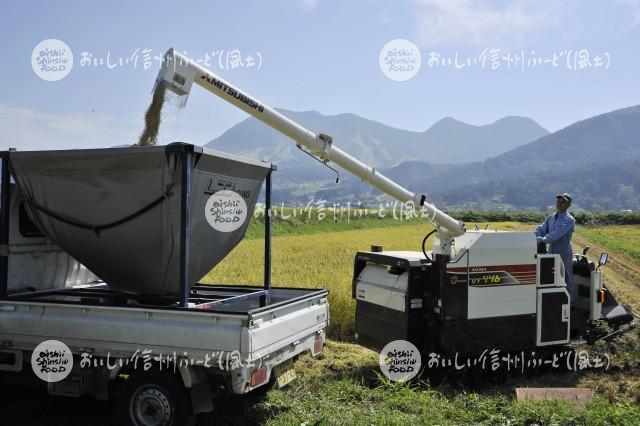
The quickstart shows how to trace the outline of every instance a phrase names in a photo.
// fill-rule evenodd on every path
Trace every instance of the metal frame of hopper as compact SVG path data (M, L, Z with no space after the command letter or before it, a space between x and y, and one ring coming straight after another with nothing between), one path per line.
M190 214L191 180L194 164L194 154L203 154L203 148L185 143L176 143L165 146L165 152L181 154L182 167L181 216L180 265L180 291L179 298L181 307L187 308L189 303L190 279L188 267L190 254L189 249L189 237L188 227ZM9 151L0 151L0 159L2 160L0 198L1 202L0 211L0 299L8 299L9 226L10 222L10 190ZM271 239L272 235L271 216L271 173L278 168L271 163L271 168L266 177L265 184L265 223L264 246L264 290L269 290L271 286Z

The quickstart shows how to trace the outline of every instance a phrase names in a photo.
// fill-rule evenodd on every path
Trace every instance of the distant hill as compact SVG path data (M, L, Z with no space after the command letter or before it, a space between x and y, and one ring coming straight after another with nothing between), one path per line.
M420 159L424 158L431 163L446 164L460 164L479 161L504 153L514 148L535 140L550 133L532 119L523 117L509 116L490 124L479 126L468 124L449 117L440 120L422 134L422 141L429 151L414 159Z
M373 167L390 167L405 161L419 160L442 163L459 164L471 161L479 161L499 154L548 134L546 130L529 118L517 117L506 117L488 125L476 126L448 118L440 120L424 132L415 132L395 128L351 114L323 115L315 111L297 112L279 109L283 114L312 131L332 135L335 145ZM212 148L278 164L282 172L279 176L289 178L298 182L324 178L328 172L322 167L315 165L313 161L298 150L292 141L254 118L247 118L206 145Z
M470 185L505 180L522 179L542 173L566 174L572 170L592 165L599 165L636 159L640 157L640 105L610 112L577 122L563 129L484 161L467 164L463 167L452 167L435 176L430 181L431 192L441 192ZM412 180L407 173L406 178L402 180L403 184L413 187L420 185L422 181ZM403 165L396 167L402 169Z
M540 139L485 161L484 172L493 176L497 173L501 177L521 176L524 170L528 173L568 170L590 164L599 164L626 160L640 156L640 105L617 110L580 121Z
M284 112L310 129L331 134L337 145L379 169L383 173L412 191L423 192L440 206L463 207L478 209L546 209L557 192L573 192L576 198L575 207L590 210L640 209L640 105L610 112L577 122L550 135L532 120L518 117L508 117L486 126L472 126L447 117L423 132L412 132L396 129L350 114L324 116L316 112ZM342 171L340 185L333 184L333 173L307 157L295 157L295 145L267 127L253 119L248 119L231 129L211 144L216 148L253 156L279 162L275 157L279 155L281 168L275 178L276 185L275 200L289 202L300 202L312 197L335 201L355 200L365 202L376 202L384 198L381 193ZM270 141L256 145L248 140ZM281 148L268 150L269 143ZM512 141L534 138L518 144ZM393 163L391 159L404 159L399 163ZM536 132L542 135L535 139Z
M559 192L571 191L575 197L574 206L590 210L601 210L640 209L640 105L618 110L580 121L561 130L482 162L445 166L413 161L381 171L412 190L426 192L433 201L449 206L479 209L493 209L497 208L524 209L528 208L543 209L553 202L553 196ZM349 190L359 198L369 199L374 193L358 182L348 182Z
M540 172L518 179L505 179L459 187L446 192L430 194L432 201L449 206L479 210L502 208L516 209L531 208L545 211L554 204L555 195L559 193L571 192L574 198L573 207L591 211L640 210L640 157L633 160L609 162L602 164L590 164L567 171Z

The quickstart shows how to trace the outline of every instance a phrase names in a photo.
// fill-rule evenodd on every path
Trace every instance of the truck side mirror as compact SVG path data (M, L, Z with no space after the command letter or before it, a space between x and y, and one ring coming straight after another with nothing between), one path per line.
M606 253L602 253L599 259L598 267L602 267L603 266L607 263L608 259L608 253L604 252Z

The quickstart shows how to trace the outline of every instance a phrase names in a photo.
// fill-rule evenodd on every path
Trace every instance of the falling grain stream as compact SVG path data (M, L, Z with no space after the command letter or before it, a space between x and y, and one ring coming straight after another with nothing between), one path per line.
M156 86L153 95L152 101L147 110L144 117L145 125L144 129L141 134L137 146L156 146L159 129L161 122L161 116L163 105L165 101L166 85L164 82L159 82Z

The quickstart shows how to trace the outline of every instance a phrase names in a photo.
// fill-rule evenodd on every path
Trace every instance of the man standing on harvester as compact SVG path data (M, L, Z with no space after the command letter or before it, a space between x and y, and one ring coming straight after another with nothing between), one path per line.
M536 228L535 233L538 243L546 244L550 244L550 253L560 255L565 266L565 279L571 298L575 300L576 295L573 283L573 274L572 265L573 249L571 243L571 239L575 225L575 220L567 211L572 202L572 197L569 193L557 194L556 201L556 213L549 215L541 225Z

